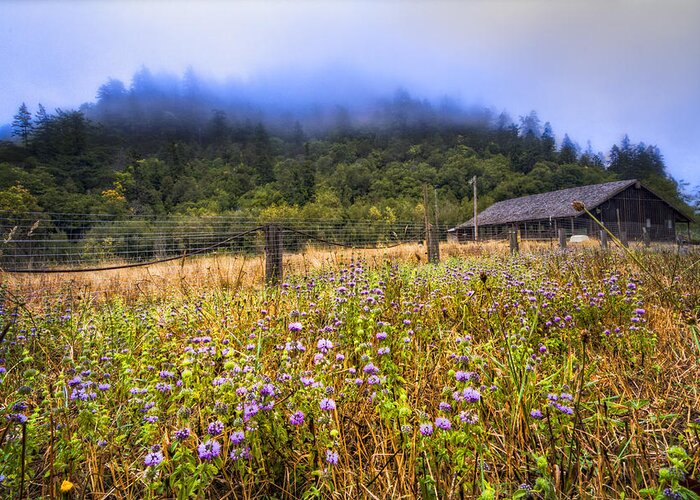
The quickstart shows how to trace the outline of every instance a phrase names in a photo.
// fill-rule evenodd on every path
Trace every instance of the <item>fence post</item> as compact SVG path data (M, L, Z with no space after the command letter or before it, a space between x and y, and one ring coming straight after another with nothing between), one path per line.
M275 224L269 224L264 227L265 237L265 275L266 283L270 285L277 285L282 281L283 269L282 270L283 248L282 228Z
M629 243L627 237L627 232L625 231L620 231L620 240L624 247L628 247L629 245Z
M509 232L510 240L510 250L511 254L514 254L519 252L518 234L517 230L513 229Z
M608 235L606 231L602 230L600 232L600 236L601 248L605 250L608 246Z
M558 231L559 244L560 248L565 249L567 245L565 229L563 228L559 228Z
M645 247L649 247L651 243L650 235L649 232L646 227L643 227L643 240Z
M429 213L428 215L429 208L428 187L426 183L423 188L424 202L424 222L426 234L426 241L429 263L435 264L439 263L439 241L437 231L437 227L434 227L430 222Z

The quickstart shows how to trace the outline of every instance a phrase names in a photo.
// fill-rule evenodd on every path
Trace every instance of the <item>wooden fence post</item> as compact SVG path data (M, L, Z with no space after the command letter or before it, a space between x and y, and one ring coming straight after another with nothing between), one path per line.
M426 183L423 190L424 198L424 222L426 234L426 243L429 263L438 264L440 259L439 254L439 241L437 231L437 227L432 225L428 214L429 208L428 187Z
M269 224L264 227L265 237L265 275L266 283L270 285L277 285L282 281L283 271L282 267L283 255L283 245L282 230L277 224Z
M608 235L606 231L602 230L600 232L600 236L601 248L605 250L608 246Z
M625 231L620 231L620 240L624 247L628 247L629 245L629 243L627 237L627 232Z
M513 229L509 232L510 240L510 250L511 254L514 254L519 252L518 234L517 230Z
M643 240L645 247L649 247L651 243L651 240L649 232L646 227L643 227Z
M428 232L428 259L430 263L436 264L440 262L439 247L439 239L438 234L437 227L429 223Z
M565 249L567 245L565 229L563 228L559 228L558 231L559 244L560 248Z

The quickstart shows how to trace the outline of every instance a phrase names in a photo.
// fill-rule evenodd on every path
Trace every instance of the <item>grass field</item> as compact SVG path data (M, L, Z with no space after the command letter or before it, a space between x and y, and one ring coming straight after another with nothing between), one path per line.
M700 469L700 337L696 325L700 311L700 256L657 252L600 252L593 246L561 251L548 244L527 246L519 256L509 256L505 246L448 245L442 248L443 264L426 265L422 246L349 253L313 250L287 257L285 283L277 288L262 287L263 261L222 256L152 269L23 279L3 277L1 383L0 497L57 498L389 498L697 498Z

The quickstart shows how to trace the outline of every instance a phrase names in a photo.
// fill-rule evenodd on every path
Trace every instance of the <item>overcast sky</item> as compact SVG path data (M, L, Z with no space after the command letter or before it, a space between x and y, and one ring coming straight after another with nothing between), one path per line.
M346 0L225 2L221 1L25 1L0 0L0 123L8 123L23 100L34 110L40 101L50 110L56 107L70 108L95 99L96 89L111 76L127 82L141 66L181 74L190 66L197 72L223 81L227 78L249 79L269 72L310 71L337 66L348 67L385 85L402 85L414 96L432 98L450 94L466 105L477 103L508 111L515 118L535 109L543 121L550 121L559 140L567 132L584 147L589 138L595 148L606 151L627 132L633 142L656 143L664 154L670 175L700 185L700 0L604 0L360 1Z

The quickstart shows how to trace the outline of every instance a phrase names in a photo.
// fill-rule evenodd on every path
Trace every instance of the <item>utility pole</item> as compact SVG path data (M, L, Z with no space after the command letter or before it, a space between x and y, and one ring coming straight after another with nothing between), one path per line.
M478 241L478 224L477 201L477 177L475 174L469 182L473 187L473 209L474 231L474 242Z

